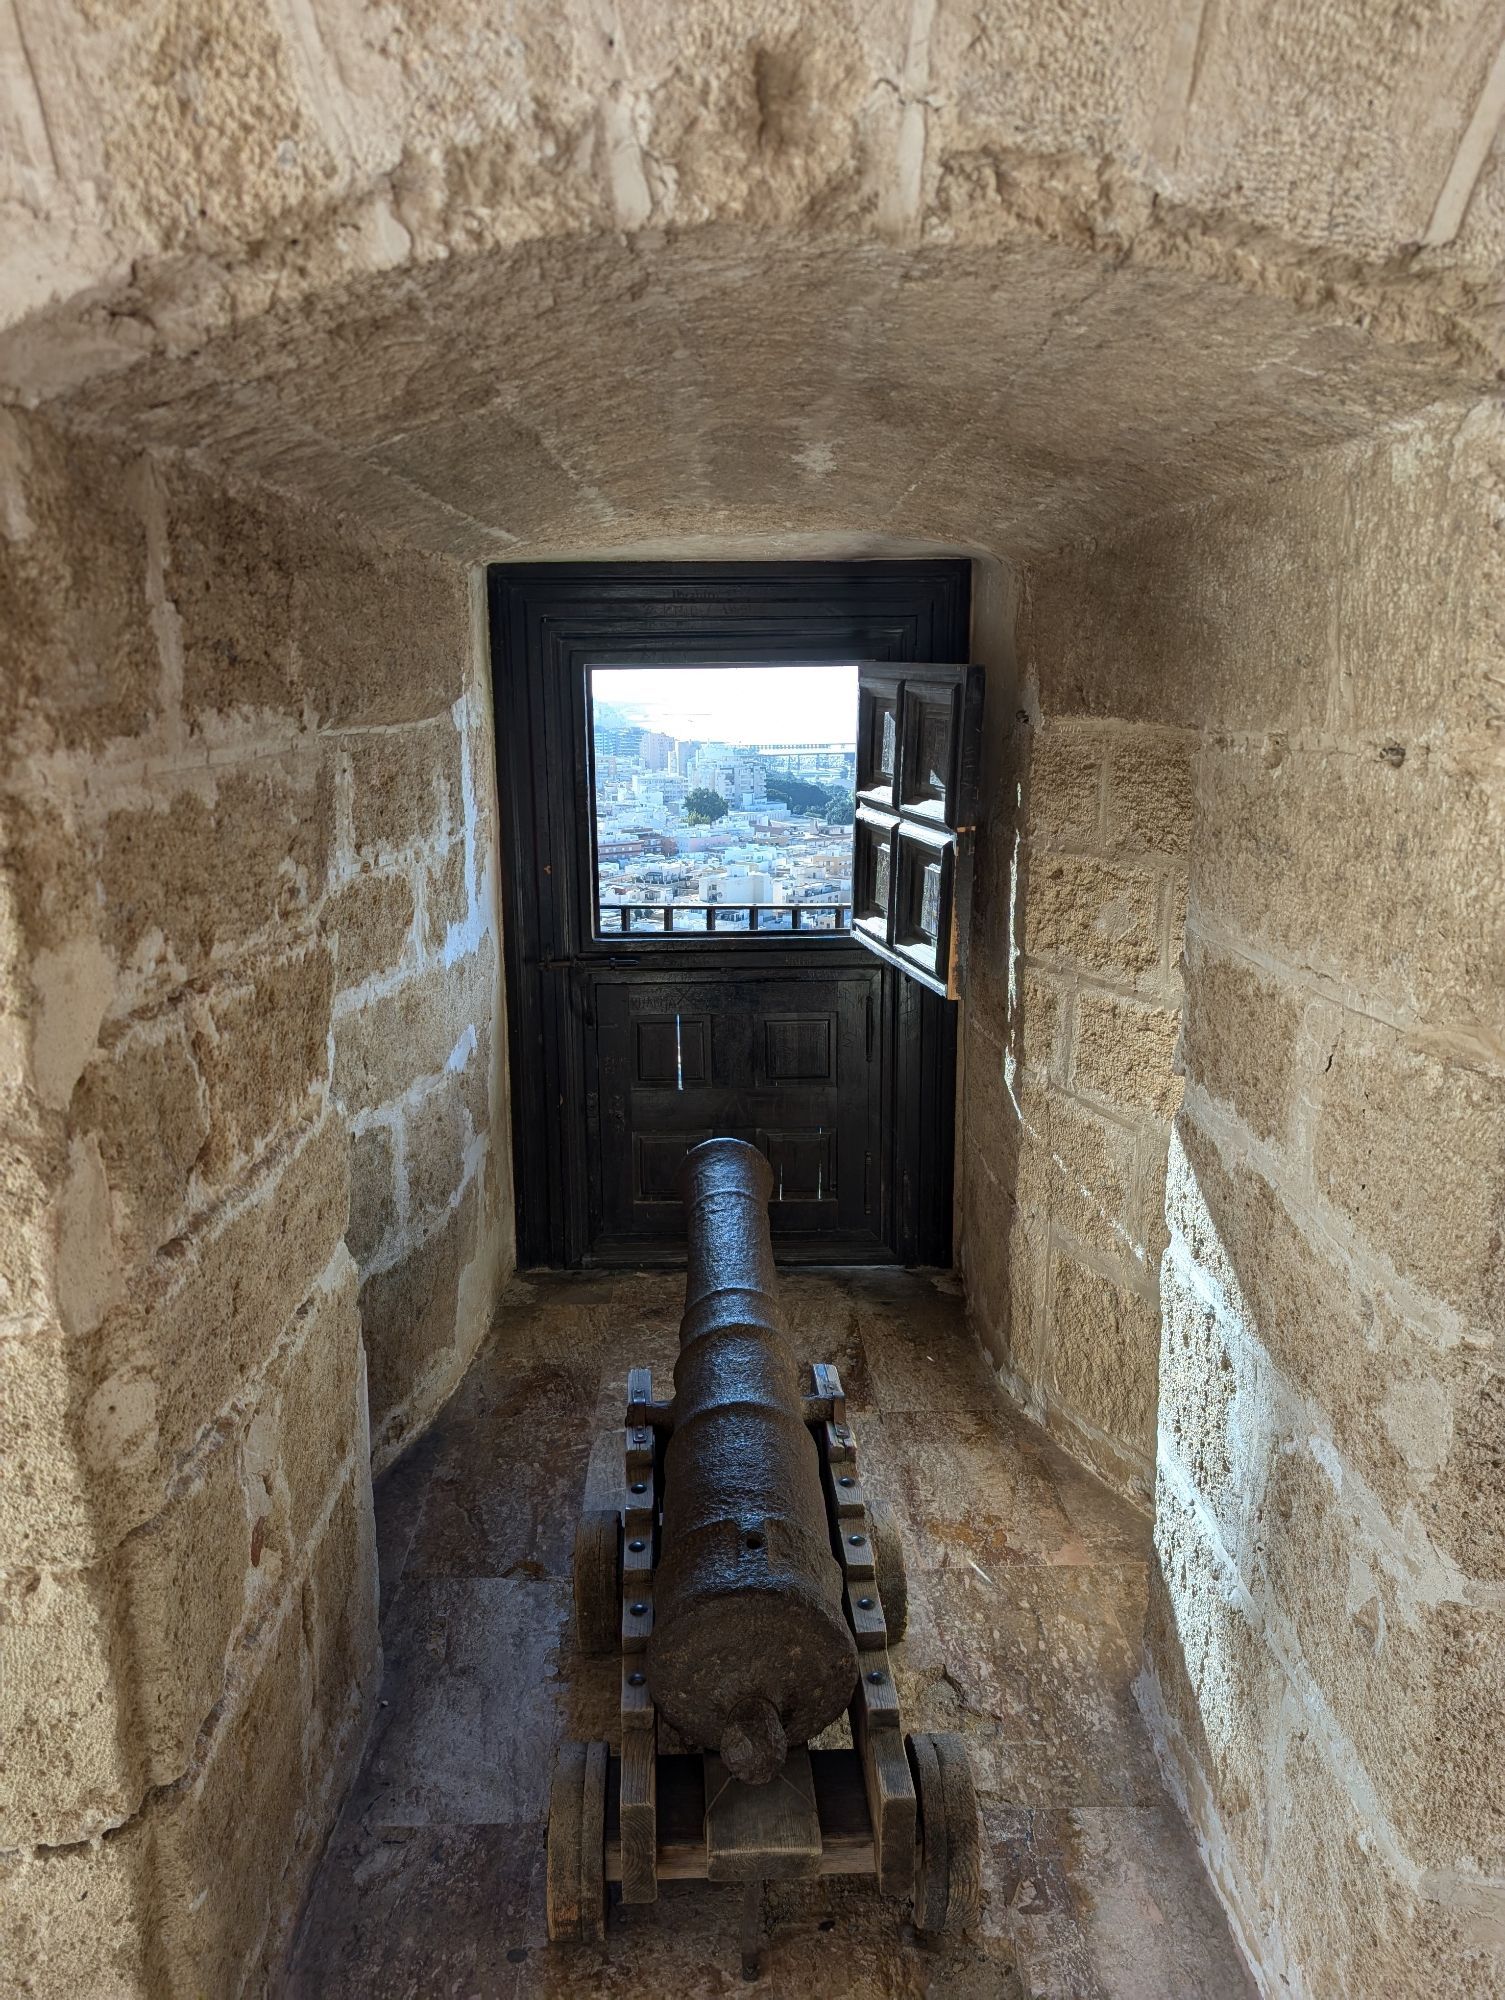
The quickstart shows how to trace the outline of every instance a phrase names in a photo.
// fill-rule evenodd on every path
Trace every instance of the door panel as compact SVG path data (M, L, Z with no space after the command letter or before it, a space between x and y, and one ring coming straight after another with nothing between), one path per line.
M873 1251L884 1244L878 1174L874 1170L882 1135L882 1091L876 1027L882 1004L881 973L861 967L838 971L678 974L671 982L603 973L595 980L593 997L599 1082L600 1212L607 1246L682 1242L683 1218L673 1180L688 1149L712 1133L747 1139L768 1156L776 1183L770 1214L775 1242L819 1239L836 1250Z

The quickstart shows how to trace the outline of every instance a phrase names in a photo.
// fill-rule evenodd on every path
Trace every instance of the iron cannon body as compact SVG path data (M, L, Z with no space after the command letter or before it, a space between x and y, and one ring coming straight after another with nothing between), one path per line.
M833 1873L874 1875L883 1890L912 1901L917 1928L932 1932L962 1927L976 1917L980 1850L975 1792L960 1738L904 1732L888 1649L902 1639L908 1609L902 1546L886 1508L865 1496L839 1374L826 1364L802 1371L783 1333L768 1217L773 1178L762 1154L740 1140L710 1139L688 1154L679 1181L688 1223L688 1271L672 1399L658 1402L647 1370L629 1371L622 1448L609 1497L588 1491L576 1542L573 1583L579 1652L618 1655L620 1743L564 1743L558 1753L548 1832L548 1926L555 1942L601 1937L611 1894L631 1903L656 1900L659 1880L688 1876L743 1884L743 1970L757 1970L764 1882Z

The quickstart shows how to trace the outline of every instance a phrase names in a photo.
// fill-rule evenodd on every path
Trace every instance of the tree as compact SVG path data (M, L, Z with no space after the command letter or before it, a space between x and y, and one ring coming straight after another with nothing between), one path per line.
M829 787L781 773L769 774L766 783L766 794L769 800L785 804L792 815L814 817L823 813L830 797Z
M705 825L715 823L728 812L727 802L721 795L707 787L698 787L688 792L684 802L684 818L688 825Z
M825 822L833 826L850 825L854 823L855 817L854 799L850 793L835 791L832 795L824 813Z

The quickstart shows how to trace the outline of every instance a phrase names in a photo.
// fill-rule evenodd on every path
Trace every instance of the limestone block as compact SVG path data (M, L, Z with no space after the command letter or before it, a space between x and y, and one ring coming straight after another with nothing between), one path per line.
M1318 1108L1313 1160L1317 1185L1377 1251L1480 1328L1498 1328L1505 1319L1505 1260L1501 1254L1501 1217L1505 1212L1505 1077L1447 1060L1368 1017L1333 1011L1334 1033L1326 1068L1310 1082Z
M1157 1370L1160 1346L1160 1314L1152 1299L1122 1283L1115 1283L1058 1249L1052 1256L1047 1361L1048 1387L1056 1399L1079 1419L1122 1444L1150 1456L1154 1450Z
M53 1200L67 1173L67 1153L62 1141L61 1120L54 1121L54 1128L31 1139L9 1134L0 1139L0 1318L49 1314L55 1303L57 1229Z
M1268 1487L1260 1561L1261 1585L1277 1615L1289 1621L1305 1660L1410 1854L1423 1865L1498 1873L1505 1858L1505 1769L1479 1753L1505 1700L1505 1612L1438 1599L1439 1577L1413 1574L1392 1542L1375 1540L1358 1511L1305 1449L1294 1443L1275 1458Z
M60 961L69 946L83 939L93 940L97 922L97 893L94 851L90 830L73 806L51 798L13 793L0 796L0 872L7 908L7 955L17 976L29 957L34 975L37 957L50 951Z
M315 761L291 755L266 759L218 778L212 803L195 791L180 791L149 807L116 810L107 817L98 847L102 934L121 960L164 952L186 972L198 974L213 958L313 906L322 894L332 833L332 791Z
M459 1275L474 1250L479 1205L473 1183L457 1205L393 1267L367 1278L360 1293L361 1324L367 1355L372 1432L378 1436L389 1415L408 1397L439 1356L455 1344Z
M189 1179L210 1135L209 1107L182 1009L137 1024L103 1050L80 1077L70 1110L75 1131L93 1134L100 1150L114 1204L114 1221L124 1244L138 1255L152 1256L180 1228L189 1200Z
M1449 772L1438 757L1412 756L1396 767L1379 753L1303 753L1273 742L1264 749L1211 749L1201 758L1195 840L1198 909L1273 956L1353 985L1388 1007L1434 1025L1505 1035L1505 903L1497 893L1499 855L1505 843L1505 810L1490 788Z
M54 1327L23 1324L0 1332L0 1463L5 1466L4 1506L0 1508L0 1569L83 1559L98 1545L93 1474L78 1431L80 1394L75 1346Z
M1109 1100L1128 1111L1148 1111L1168 1120L1180 1103L1182 1084L1174 1065L1181 1016L1175 1010L1148 1006L1119 996L1084 989L1078 994L1073 1052L1073 1079L1075 1086Z
M451 1069L444 1072L407 1110L403 1150L410 1219L419 1224L448 1207L464 1176L466 1154L473 1138L465 1072Z
M1393 743L1413 754L1428 740L1439 746L1450 767L1485 773L1498 766L1498 673L1505 646L1500 614L1505 573L1498 526L1499 495L1505 471L1505 433L1498 408L1486 404L1466 417L1408 424L1385 444L1354 456L1342 467L1313 471L1302 481L1320 491L1341 480L1345 505L1341 554L1344 612L1334 635L1337 654L1334 695L1342 725L1370 740Z
M1301 510L1272 503L1266 490L1259 489L1179 518L1171 535L1160 520L1065 554L1034 572L1021 627L1021 658L1037 674L1043 708L1049 715L1107 717L1179 728L1290 728L1324 719L1324 660L1338 585L1330 541Z
M345 1240L362 1271L367 1268L398 1219L395 1140L392 1128L374 1125L352 1139L350 1162L350 1217Z
M1145 731L1114 735L1107 761L1105 832L1108 845L1132 851L1151 851L1171 858L1186 855L1193 816L1194 776L1194 740L1189 737L1171 738Z
M315 1292L295 1314L288 1347L279 1358L269 1390L276 1403L276 1449L266 1469L287 1502L287 1555L293 1563L300 1561L341 1468L364 1428L364 1381L356 1267L348 1254L338 1253L330 1269L328 1286Z
M1247 962L1219 955L1212 948L1194 944L1187 953L1185 1055L1186 1073L1208 1094L1226 1104L1258 1137L1280 1140L1289 1136L1301 1078L1297 1047L1307 997L1294 987L1285 987Z
M469 913L470 897L467 875L465 842L461 838L450 845L440 860L429 867L426 886L426 932L429 949L436 952L442 949L451 926L463 925Z
M299 542L299 561L292 581L291 616L301 684L322 726L387 725L414 722L448 709L462 693L469 634L466 580L459 568L412 552L386 550L333 533L311 516Z
M1494 1579L1505 1573L1505 1503L1500 1498L1496 1470L1505 1441L1498 1378L1488 1356L1409 1319L1380 1280L1357 1275L1352 1265L1316 1239L1263 1177L1243 1164L1225 1164L1211 1139L1183 1113L1172 1150L1167 1199L1173 1225L1192 1257L1221 1290L1230 1312L1229 1335L1258 1343L1295 1394L1311 1399L1313 1420L1399 1523L1410 1507L1419 1507L1439 1545L1470 1574Z
M188 1482L156 1519L128 1536L104 1563L90 1570L18 1573L6 1587L0 1626L0 1680L5 1683L12 1731L0 1781L0 1844L57 1844L87 1838L134 1813L147 1786L173 1784L189 1766L200 1729L222 1693L226 1652L243 1616L250 1533L234 1442L221 1437L190 1470Z
M492 1125L491 1102L493 1052L492 1026L489 1018L482 1016L475 1024L477 1040L462 1074L464 1097L475 1132L490 1139ZM504 1145L500 1150L509 1151Z
M358 986L374 976L397 968L408 952L415 908L412 884L406 873L362 873L327 898L320 918L322 933L331 940L336 956L336 992L342 992Z
M961 1083L961 1112L966 1142L977 1149L988 1162L996 1179L1007 1184L1011 1182L1018 1118L1004 1080L1003 1049L978 1021L969 1020L966 1033L965 1058Z
M291 609L292 580L299 563L298 533L304 515L283 501L232 494L200 474L175 465L166 473L168 558L165 585L181 619L184 711L192 722L242 709L261 721L300 713L302 707L293 655Z
M16 2000L94 2000L134 2000L151 1992L162 1974L153 1947L151 1840L139 1823L109 1837L58 1848L0 1854L0 1974Z
M336 1021L333 1092L350 1114L403 1096L416 1079L442 1073L467 1026L490 1021L495 1011L495 951L490 936L485 936L476 952L448 967L435 967Z
M1271 1451L1268 1368L1256 1346L1238 1338L1238 1331L1186 1279L1173 1259L1163 1261L1160 1277L1161 1343L1159 1374L1159 1425L1164 1438L1220 1528L1225 1545L1236 1562L1243 1562L1251 1545Z
M1027 814L1025 830L1029 836L1091 844L1099 835L1101 779L1103 766L1102 745L1096 733L1069 724L1046 719L1035 729L1027 760Z
M1156 973L1161 959L1160 901L1161 881L1156 872L1088 857L1035 851L1029 855L1022 924L1022 946L1028 956L1062 969L1077 969L1132 980Z
M1019 967L1007 1029L1017 1061L1026 1074L1042 1079L1051 1078L1064 1083L1065 1061L1062 1050L1070 1002L1069 988L1030 966Z
M316 939L291 952L259 956L233 986L218 986L196 1003L194 1047L205 1082L209 1109L209 1134L199 1165L207 1180L221 1180L300 1119L327 1077L329 1024L334 980L333 956L324 941Z
M1423 1991L1439 2000L1480 2000L1499 1991L1505 1962L1496 1925L1470 1910L1465 1890L1452 1908L1415 1887L1388 1856L1316 1738L1297 1729L1291 1732L1274 1784L1269 1843L1260 1870L1260 1897L1284 1958L1300 1967L1309 1992L1360 1995Z
M1288 1692L1284 1675L1227 1568L1208 1543L1197 1515L1163 1479L1154 1499L1156 1562L1151 1566L1145 1645L1161 1698L1208 1790L1235 1854L1251 1871L1259 1866L1274 1780L1271 1761L1280 1736L1280 1710Z
M1086 1245L1120 1255L1145 1241L1143 1217L1137 1212L1137 1154L1133 1134L1077 1100L1055 1091L1026 1083L1022 1095L1022 1120L1016 1193L1019 1205L1040 1220L1048 1219Z
M460 734L448 714L408 727L354 733L339 740L341 754L349 760L352 838L358 857L377 858L427 844L459 829L463 819Z
M378 1639L378 1569L368 1450L358 1451L311 1561L303 1589L303 1618L310 1645L315 1725L330 1770L336 1771L340 1757L358 1756L380 1683L381 1657ZM335 1804L342 1794L333 1789Z
M13 750L97 749L112 738L136 736L153 724L161 709L163 668L148 601L147 477L139 460L97 439L75 442L38 420L10 410L5 417L7 460L17 471L0 548L0 629L5 635L5 665L0 677L0 736Z
M300 1879L305 1842L298 1837L306 1798L323 1773L308 1754L308 1721L312 1708L311 1673L296 1593L291 1605L270 1621L240 1659L221 1723L191 1784L165 1802L153 1828L158 1873L157 1910L163 1954L173 1968L177 1991L212 1994L237 1992L287 1892L283 1884Z
M348 1142L341 1121L327 1117L311 1134L275 1153L249 1195L214 1212L157 1265L133 1279L128 1298L71 1360L67 1423L75 1426L92 1469L99 1509L93 1532L113 1541L156 1512L171 1468L266 1363L295 1311L329 1261L346 1228Z

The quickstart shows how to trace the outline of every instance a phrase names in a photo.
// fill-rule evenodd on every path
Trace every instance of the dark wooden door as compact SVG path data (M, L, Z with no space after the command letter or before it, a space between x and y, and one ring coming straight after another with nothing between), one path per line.
M777 1181L770 1222L780 1258L950 1263L955 1006L872 957L846 928L637 933L626 923L604 935L593 882L587 682L593 667L680 660L706 664L948 660L964 655L969 634L969 566L963 562L493 567L488 575L503 846L504 925L519 1259L523 1266L682 1260L683 1222L672 1179L688 1146L716 1132L743 1136L767 1152Z
M671 980L603 974L594 980L603 1208L598 1254L678 1244L682 1225L674 1178L688 1148L711 1136L740 1137L766 1153L774 1172L773 1227L788 1253L803 1245L823 1256L870 1256L884 1252L879 1166L883 1132L879 1031L883 999L881 974L861 967L837 970L818 965L807 970L683 973Z

